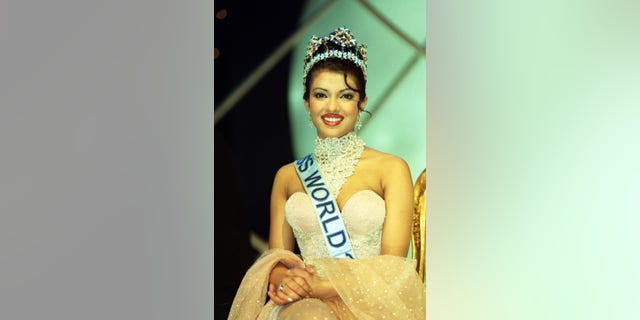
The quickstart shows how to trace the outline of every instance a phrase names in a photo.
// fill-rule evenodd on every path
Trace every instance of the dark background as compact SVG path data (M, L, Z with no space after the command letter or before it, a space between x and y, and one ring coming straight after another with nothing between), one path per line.
M216 319L226 318L232 301L240 281L258 254L249 244L249 232L252 231L264 239L268 239L270 191L275 173L283 165L293 161L289 122L287 94L289 70L291 56L287 55L263 78L214 127L214 259L215 313ZM214 64L214 99L216 108L263 61L289 36L297 29L303 2L231 1L215 1L214 6L216 16L214 28L214 45L216 49Z

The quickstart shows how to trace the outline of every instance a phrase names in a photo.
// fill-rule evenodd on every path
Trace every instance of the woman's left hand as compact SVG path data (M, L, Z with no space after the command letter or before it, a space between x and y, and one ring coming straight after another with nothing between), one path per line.
M287 270L280 283L281 288L277 288L274 284L270 283L268 293L269 297L278 305L283 305L306 298L311 297L312 291L310 284L307 281L311 279L309 273L303 268L294 267Z
M321 299L325 299L333 297L338 295L333 285L330 281L323 279L316 275L315 267L312 265L306 265L305 270L309 275L309 279L307 279L311 287L313 292L312 297Z

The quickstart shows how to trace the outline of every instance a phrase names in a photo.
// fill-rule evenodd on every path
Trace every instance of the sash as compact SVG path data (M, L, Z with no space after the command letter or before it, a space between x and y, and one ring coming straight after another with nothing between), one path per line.
M295 162L295 167L307 193L310 197L315 208L320 225L324 235L331 257L336 258L355 258L347 232L341 217L337 203L330 193L326 185L316 164L312 153Z

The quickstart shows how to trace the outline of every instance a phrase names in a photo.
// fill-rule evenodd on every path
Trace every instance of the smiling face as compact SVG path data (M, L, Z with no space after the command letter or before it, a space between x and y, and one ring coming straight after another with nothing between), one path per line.
M357 88L355 78L348 72L345 84L345 77L343 72L333 71L326 69L321 69L313 72L309 88L309 99L304 101L307 110L310 114L313 123L317 130L317 134L319 138L336 137L340 137L354 130L355 123L359 114L365 107L367 98L366 97L361 101Z

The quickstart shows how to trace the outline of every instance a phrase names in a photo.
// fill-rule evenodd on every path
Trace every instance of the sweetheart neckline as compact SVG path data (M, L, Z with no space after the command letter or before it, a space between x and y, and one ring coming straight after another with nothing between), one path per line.
M342 208L338 208L340 212L344 212L343 211L354 197L358 194L363 192L367 192L367 191L372 193L376 196L383 201L384 201L384 197L383 199L379 194L374 191L370 189L363 189L353 193L345 202ZM285 205L292 199L295 194L301 194L305 196L309 199L311 199L311 197L305 192L301 191L297 191L293 193L287 199L285 203ZM337 204L337 199L336 202Z

